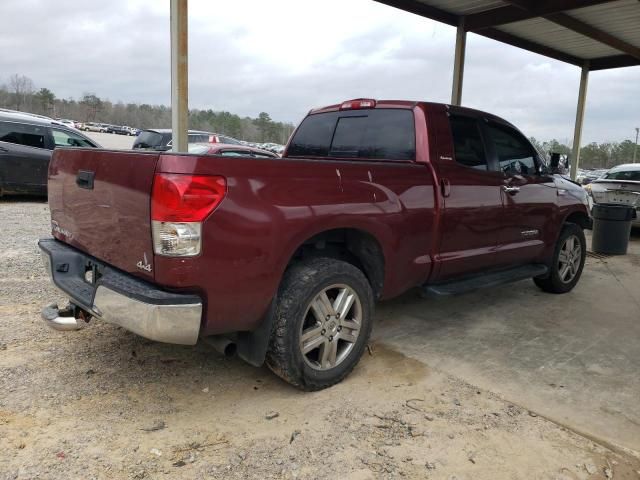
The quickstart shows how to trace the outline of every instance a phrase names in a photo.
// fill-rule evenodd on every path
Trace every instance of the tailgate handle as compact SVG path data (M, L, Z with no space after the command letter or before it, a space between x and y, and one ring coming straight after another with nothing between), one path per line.
M76 180L76 184L81 188L92 190L94 187L94 182L95 172L91 171L80 170L77 175Z

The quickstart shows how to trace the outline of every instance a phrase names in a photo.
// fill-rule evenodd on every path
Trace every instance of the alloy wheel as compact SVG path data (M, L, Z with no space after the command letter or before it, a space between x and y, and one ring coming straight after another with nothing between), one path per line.
M558 269L560 280L564 283L570 283L575 278L578 273L582 259L582 247L580 241L576 235L571 235L565 239L558 256Z
M360 333L362 322L362 307L360 298L353 288L343 284L336 284L323 289L312 300L307 308L302 324L300 334L299 347L306 364L316 370L328 370L334 368L347 358L354 347Z

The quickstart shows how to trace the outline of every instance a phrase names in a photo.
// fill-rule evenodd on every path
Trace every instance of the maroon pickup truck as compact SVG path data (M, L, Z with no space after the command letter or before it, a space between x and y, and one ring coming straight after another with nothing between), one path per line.
M57 149L50 164L48 189L53 237L39 242L52 282L71 298L68 307L47 306L41 314L49 325L60 330L76 329L94 317L115 324L154 341L192 345L203 337L225 352L235 351L252 365L266 363L283 379L305 390L321 389L340 381L355 367L370 337L375 300L390 299L416 286L429 295L450 295L529 278L545 292L568 293L580 279L586 252L583 230L591 224L585 190L550 171L525 136L507 121L480 111L434 103L359 99L311 111L293 134L282 159L83 149Z

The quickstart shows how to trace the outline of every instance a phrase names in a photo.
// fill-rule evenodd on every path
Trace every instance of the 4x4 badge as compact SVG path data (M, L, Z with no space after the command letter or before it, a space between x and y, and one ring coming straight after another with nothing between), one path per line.
M152 271L152 267L150 263L149 265L146 255L146 251L143 255L143 260L138 261L136 265L137 267L138 268L145 271L150 272Z

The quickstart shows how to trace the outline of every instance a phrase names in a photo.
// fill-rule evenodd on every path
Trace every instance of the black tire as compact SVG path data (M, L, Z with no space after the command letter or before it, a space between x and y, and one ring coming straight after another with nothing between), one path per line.
M267 364L273 372L289 383L305 391L313 391L326 388L343 380L353 369L361 358L370 336L373 321L374 299L371 286L362 271L347 262L330 258L311 258L291 265L286 271L278 293L274 323L266 359ZM317 318L311 308L311 302L326 289L335 285L343 285L354 291L360 303L356 303L360 318L360 329L355 341L345 345L353 345L335 366L321 371L321 364L314 368L310 365L308 357L303 354L300 343L303 328L309 321L316 322ZM341 348L337 339L335 349L344 348L345 340L340 340ZM318 347L318 358L327 346ZM355 311L350 309L344 317ZM328 338L324 329L323 336Z
M584 267L586 256L586 242L583 230L580 226L572 223L566 223L563 227L557 242L554 252L549 274L543 278L540 277L534 278L534 283L542 290L549 293L560 294L567 293L573 289L580 279ZM567 239L574 235L579 241L581 248L579 263L576 274L568 281L564 281L561 277L560 272L559 258L561 250Z

